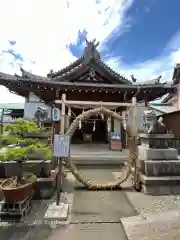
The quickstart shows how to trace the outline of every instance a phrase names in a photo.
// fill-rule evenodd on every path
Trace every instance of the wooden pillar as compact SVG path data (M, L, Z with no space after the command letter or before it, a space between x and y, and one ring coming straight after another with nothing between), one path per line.
M123 126L123 122L120 122L120 131L121 139L122 147L124 150L125 146L125 130ZM119 115L123 117L122 111L118 114L121 114Z
M136 123L137 119L136 120L137 116L137 102L136 97L133 97L132 100L132 106L133 104L132 113L132 126L134 134L135 136L137 133L137 127Z
M57 199L56 204L59 205L60 203L60 193L62 190L63 178L64 174L63 159L58 159L59 163L58 161L58 167L57 184ZM62 136L65 132L65 108L66 94L62 94L62 99L61 97L62 103L61 112L60 129L60 134L62 134Z
M146 94L145 96L145 101L144 99L145 103L145 107L148 107L148 102Z
M180 86L178 85L176 89L177 99L177 110L180 110Z
M62 94L62 100L61 98L62 102L61 114L60 127L60 133L63 134L65 133L65 108L66 94Z

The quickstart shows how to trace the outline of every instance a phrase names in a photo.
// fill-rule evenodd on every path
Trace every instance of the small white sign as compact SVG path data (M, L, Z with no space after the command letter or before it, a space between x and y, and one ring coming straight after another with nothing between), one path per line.
M58 157L69 157L70 153L70 137L65 135L54 134L56 135L54 135L53 152L53 156Z
M54 122L55 120L55 122L60 120L61 116L61 112L59 108L53 108L52 111L52 118Z

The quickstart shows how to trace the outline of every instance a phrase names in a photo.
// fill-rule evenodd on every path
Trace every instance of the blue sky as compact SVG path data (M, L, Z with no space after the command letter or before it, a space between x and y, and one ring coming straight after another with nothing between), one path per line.
M100 43L99 50L103 60L115 70L129 79L132 73L140 82L144 82L161 75L165 81L171 81L173 68L180 59L180 13L179 15L180 4L180 0L91 0L37 0L39 1L31 0L0 0L1 9L0 24L1 33L0 46L0 71L12 74L19 73L19 67L22 66L28 71L44 76L48 73L50 69L59 70L81 56L84 46L84 40L85 36L90 40L96 38ZM0 102L23 102L23 98L10 94L5 88L1 87Z

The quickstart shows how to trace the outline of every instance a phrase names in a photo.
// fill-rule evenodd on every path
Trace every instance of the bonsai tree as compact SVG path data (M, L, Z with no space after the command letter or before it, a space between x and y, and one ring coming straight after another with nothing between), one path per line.
M19 167L19 171L17 178L17 184L23 183L22 170L22 164L24 161L31 160L42 160L46 161L47 159L51 159L52 155L51 151L51 147L44 143L38 139L30 138L26 138L22 136L27 133L33 133L42 132L43 130L36 125L33 121L29 121L21 119L19 119L14 121L10 124L6 125L5 130L9 133L6 135L1 135L0 138L0 147L4 147L11 144L15 144L14 148L7 148L5 152L0 152L0 161L15 161L18 163Z

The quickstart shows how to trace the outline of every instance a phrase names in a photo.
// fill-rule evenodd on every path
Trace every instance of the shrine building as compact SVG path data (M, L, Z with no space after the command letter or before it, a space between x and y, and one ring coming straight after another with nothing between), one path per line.
M3 73L0 73L0 84L8 88L11 92L19 95L25 98L24 118L28 119L32 119L37 107L41 105L46 105L48 108L48 123L50 127L52 124L51 111L56 99L59 100L64 92L67 100L82 101L89 101L104 102L131 102L133 97L136 97L138 103L143 102L147 105L147 103L163 96L164 95L175 91L175 86L170 84L161 83L159 79L148 81L144 81L144 83L138 83L134 77L130 80L116 72L103 62L97 49L98 43L86 40L86 46L81 57L66 67L56 72L52 70L44 77L35 75L21 68L21 76L17 75L11 75ZM77 129L72 138L72 142L79 143L86 141L98 142L103 143L108 142L109 136L111 132L120 134L123 143L125 144L125 133L123 124L113 119L109 119L105 116L100 115L97 117L93 117L83 122L81 126ZM92 107L90 106L85 108L80 105L71 108L71 121L83 111ZM112 110L120 113L122 115L126 109L123 107L117 107ZM89 140L85 138L91 136ZM68 107L65 112L68 113Z

